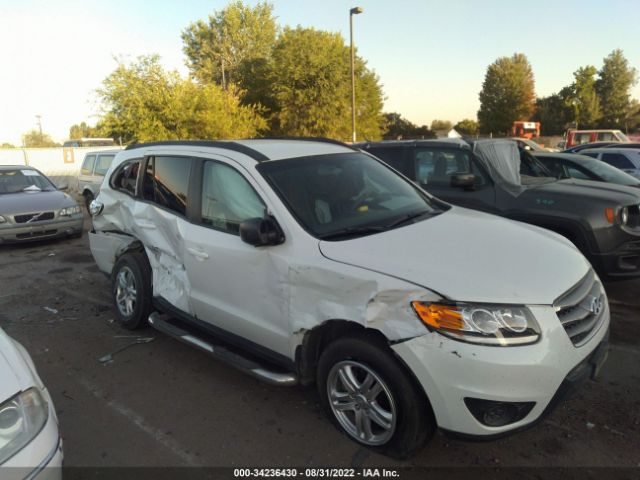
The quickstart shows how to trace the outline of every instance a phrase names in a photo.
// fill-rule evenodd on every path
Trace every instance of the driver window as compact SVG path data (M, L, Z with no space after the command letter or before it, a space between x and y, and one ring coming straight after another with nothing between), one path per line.
M429 149L429 150L416 150L416 179L419 184L430 186L450 186L452 176L458 174L474 174L476 178L476 186L486 184L484 177L479 170L473 163L468 152L460 150L441 150Z
M593 180L583 172L574 167L568 165L567 169L570 177L573 178L587 180Z
M238 171L222 163L207 161L204 165L202 192L201 221L205 225L235 235L239 235L239 227L241 222L251 218L264 217L266 207L255 191L248 182Z

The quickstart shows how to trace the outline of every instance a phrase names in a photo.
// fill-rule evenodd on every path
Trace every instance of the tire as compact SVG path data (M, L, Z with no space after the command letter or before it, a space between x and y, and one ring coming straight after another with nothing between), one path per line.
M333 342L322 352L317 369L317 385L322 405L335 425L353 440L380 453L399 459L407 458L422 448L435 432L436 422L430 405L423 391L418 387L408 371L398 361L388 347L375 336L366 334L358 336L344 337ZM351 390L344 380L345 376L352 379ZM363 419L358 429L356 421L358 415ZM370 378L374 381L366 388L365 383ZM342 406L344 410L340 411L334 405ZM330 401L330 394L335 400Z
M112 271L112 295L118 321L123 327L132 330L146 326L148 317L152 310L152 301L151 268L145 254L140 252L129 252L118 258Z
M85 205L87 212L89 212L89 208L91 203L94 199L94 195L89 191L88 191L83 194L85 201Z

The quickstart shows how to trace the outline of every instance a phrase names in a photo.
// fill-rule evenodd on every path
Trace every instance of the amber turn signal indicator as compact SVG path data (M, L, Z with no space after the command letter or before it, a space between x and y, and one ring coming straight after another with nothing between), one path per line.
M611 224L615 223L614 222L615 215L614 214L614 209L612 208L606 208L605 210L605 214L607 221Z
M418 301L411 301L412 306L419 317L426 325L435 329L462 330L464 324L461 312L456 309L456 307L436 304L428 304Z

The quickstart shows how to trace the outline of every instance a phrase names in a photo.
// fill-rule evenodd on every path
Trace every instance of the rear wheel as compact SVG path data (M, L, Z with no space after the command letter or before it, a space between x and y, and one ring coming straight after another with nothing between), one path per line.
M318 388L322 404L333 422L352 439L361 444L385 454L398 458L405 458L413 454L425 445L435 430L435 420L430 406L424 394L415 384L409 373L396 359L391 351L374 337L366 336L340 338L329 345L321 355L318 367Z
M145 255L140 252L130 252L120 257L114 266L112 274L112 280L113 284L112 293L117 316L120 323L127 329L136 329L145 325L152 308L151 275L151 268Z

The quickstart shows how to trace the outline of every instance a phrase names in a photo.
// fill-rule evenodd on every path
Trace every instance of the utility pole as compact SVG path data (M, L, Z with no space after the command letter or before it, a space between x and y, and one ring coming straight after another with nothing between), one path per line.
M43 140L43 136L41 118L43 117L40 115L35 115L39 129L40 141L41 143Z
M350 45L351 67L351 103L352 125L352 142L355 143L356 141L356 123L355 100L355 74L354 70L355 56L354 52L353 29L353 15L359 14L363 12L363 9L360 7L355 7L350 9Z

